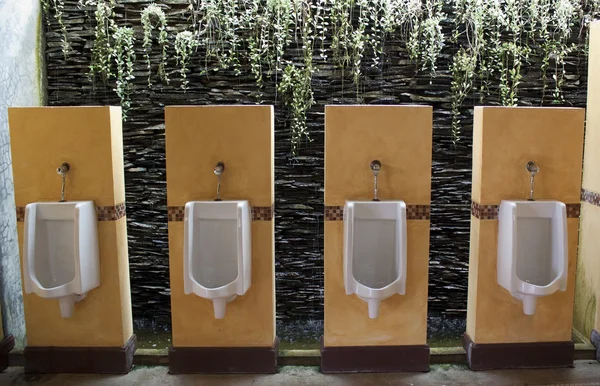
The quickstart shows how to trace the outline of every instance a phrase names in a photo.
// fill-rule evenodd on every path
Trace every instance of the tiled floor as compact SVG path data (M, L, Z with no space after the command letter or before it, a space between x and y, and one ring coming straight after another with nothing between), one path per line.
M0 375L0 385L23 386L28 385L61 386L82 385L105 386L113 385L132 386L162 386L207 385L214 386L237 385L263 385L268 386L291 385L361 386L400 385L556 385L583 386L600 386L600 363L593 361L576 361L576 368L537 370L516 370L473 372L463 366L451 365L433 365L429 373L322 375L316 367L282 367L277 375L169 375L166 367L148 367L138 366L130 373L124 376L104 375L45 375L41 376L25 375L21 367L10 367Z

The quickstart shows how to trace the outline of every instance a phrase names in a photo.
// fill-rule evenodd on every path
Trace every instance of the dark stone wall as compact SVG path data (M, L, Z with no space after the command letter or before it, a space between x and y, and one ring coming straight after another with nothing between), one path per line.
M316 104L307 115L312 141L302 144L298 157L291 157L290 134L287 115L276 92L275 79L266 79L261 103L276 105L276 206L275 210L276 234L277 316L282 320L305 319L321 319L323 314L323 174L324 106L328 104L425 104L434 106L433 165L429 302L429 315L465 317L467 296L471 168L472 108L480 100L476 92L463 104L462 139L455 147L451 139L451 76L449 68L457 46L448 41L438 64L438 75L432 78L410 62L403 43L392 36L386 43L384 62L379 68L369 69L360 86L357 100L356 87L330 64L315 59L316 69L313 82ZM132 295L135 319L138 325L148 322L167 325L170 321L163 111L165 105L254 104L259 102L257 88L246 63L241 77L225 71L201 75L200 51L192 59L189 91L181 90L172 44L169 50L170 85L162 85L154 74L154 86L149 89L141 42L140 12L150 1L122 0L116 9L118 25L132 25L137 31L135 84L132 93L132 109L124 126L125 171ZM73 52L66 61L61 53L59 27L52 19L46 33L48 100L50 105L77 105L120 104L111 84L90 84L87 75L95 21L76 6L77 0L66 0L65 19ZM584 54L568 58L566 83L564 87L567 105L585 106L587 65ZM524 77L520 86L520 105L541 106L540 58L532 57L531 63L523 68ZM174 35L188 26L187 0L160 0L168 16L170 41L174 41ZM297 47L290 47L286 55L300 61L302 53ZM446 37L456 27L452 19L447 19L443 26ZM151 62L159 61L159 47L155 44ZM498 98L494 96L486 99L485 104L498 104Z

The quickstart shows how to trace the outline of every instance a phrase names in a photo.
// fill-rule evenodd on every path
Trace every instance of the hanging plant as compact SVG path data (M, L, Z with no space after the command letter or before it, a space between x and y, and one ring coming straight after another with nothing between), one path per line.
M168 35L166 30L167 24L166 16L163 10L155 4L149 4L142 12L141 17L141 21L143 28L143 44L148 72L148 85L151 86L151 64L150 55L152 48L152 31L156 28L158 28L158 43L161 48L161 59L158 68L158 73L160 78L164 83L169 84L169 79L166 69L168 41Z
M111 69L111 63L113 54L111 45L112 33L116 27L113 17L114 13L113 9L115 5L115 1L93 0L80 0L79 5L80 8L90 8L94 10L94 16L96 21L96 25L94 31L94 38L91 61L88 76L93 83L96 76L100 77L106 86L109 78L114 76Z
M66 26L63 21L64 9L65 7L64 0L41 0L42 9L46 17L46 21L49 27L50 24L50 21L49 21L51 10L55 12L53 16L56 22L58 23L61 35L61 41L60 45L64 58L67 59L69 54L70 48L70 44L68 40L68 35L67 31Z
M191 31L185 31L177 33L175 40L175 47L177 63L180 67L180 72L182 80L181 88L187 91L189 82L187 79L188 66L191 56L198 46L198 42Z
M477 58L475 54L462 48L454 57L451 67L452 77L451 89L452 93L452 140L455 145L459 142L461 129L460 110L462 105L472 88L477 62Z
M341 69L342 75L342 80L344 77L344 70L350 62L350 53L352 26L350 18L352 14L353 0L332 0L333 3L331 9L331 20L333 32L331 47L333 54L334 64Z
M257 87L261 91L263 87L263 68L264 60L269 50L269 36L267 19L260 0L252 0L249 4L242 23L242 27L248 34L246 43L248 48L248 57L251 71L254 76Z
M298 152L298 148L303 139L309 141L311 140L307 127L306 120L306 115L311 106L314 104L313 93L311 86L311 82L312 76L309 69L303 68L298 68L290 63L285 69L280 82L277 88L282 97L283 104L290 110L291 120L290 126L292 131L291 138L292 155L296 156Z
M442 31L441 22L445 16L442 12L442 2L438 0L428 0L426 5L427 17L420 23L420 32L422 49L421 54L422 70L428 71L431 77L436 76L437 61L444 46L445 38Z
M131 106L131 100L130 96L131 86L131 81L135 78L133 74L135 58L134 44L135 40L134 35L134 30L129 27L116 27L112 36L114 44L112 50L112 54L116 67L116 87L114 90L121 100L121 105L123 112L123 119L126 120L128 112Z

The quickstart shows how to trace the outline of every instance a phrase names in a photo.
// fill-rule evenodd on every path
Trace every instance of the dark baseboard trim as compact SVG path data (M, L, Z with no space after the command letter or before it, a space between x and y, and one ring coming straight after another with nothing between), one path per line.
M321 337L321 372L326 373L347 373L370 372L424 372L429 371L430 357L430 350L428 345L392 346L361 346L325 347Z
M9 352L14 348L15 344L14 337L11 335L7 335L0 343L0 371L2 371L9 366Z
M592 344L596 349L596 360L600 362L600 333L596 330L592 330L590 340Z
M572 367L574 358L574 342L570 341L560 342L511 343L486 344L478 344L473 342L469 336L465 333L463 337L463 346L467 354L467 364L471 370L513 369L536 368L547 368Z
M169 373L174 374L193 374L197 373L214 374L271 374L277 372L277 359L278 355L279 339L275 338L274 344L270 347L173 347L169 349Z
M56 373L95 373L118 374L125 374L129 372L133 363L133 356L136 349L136 336L133 334L123 347L43 347L27 346L24 350L24 356L25 362L24 369L25 373L55 374Z

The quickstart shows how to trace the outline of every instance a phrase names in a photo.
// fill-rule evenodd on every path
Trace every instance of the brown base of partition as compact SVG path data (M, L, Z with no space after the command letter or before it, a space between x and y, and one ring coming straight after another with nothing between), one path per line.
M14 337L11 335L7 335L0 343L0 371L2 371L8 367L9 363L9 352L14 348L15 344Z
M596 360L600 362L600 333L596 330L592 330L591 336L590 340L596 349Z
M277 361L279 342L277 337L274 342L273 346L269 347L172 347L169 351L169 373L174 374L191 374L198 373L229 374L240 373L271 374L277 372Z
M129 372L133 363L133 356L136 349L136 335L132 336L123 347L41 347L27 346L24 351L25 367L25 373L49 373L53 374L58 373L95 373L118 374L125 374Z
M321 371L324 373L347 373L370 372L424 372L429 371L430 355L429 345L394 346L347 346L325 347L321 337Z
M511 369L572 367L574 358L574 342L570 341L562 342L507 343L489 344L490 343L480 344L474 343L469 336L465 333L463 337L463 346L467 354L467 360L468 366L472 370Z

